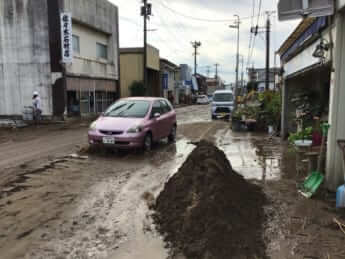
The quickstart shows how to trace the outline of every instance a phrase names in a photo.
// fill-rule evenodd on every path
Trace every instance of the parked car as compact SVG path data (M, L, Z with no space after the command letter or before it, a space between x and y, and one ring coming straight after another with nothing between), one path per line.
M211 115L212 119L220 119L218 118L226 119L230 119L231 114L233 110L234 100L233 92L230 90L218 90L214 92L212 104L211 109Z
M143 148L146 150L151 150L153 142L159 141L160 139L168 137L169 141L175 141L177 128L176 113L171 104L167 99L150 97L135 97L129 98L121 99L113 104L95 121L91 124L88 133L89 145L101 145L120 149Z
M209 100L207 96L205 95L199 95L197 98L197 99L196 103L199 104L209 104Z

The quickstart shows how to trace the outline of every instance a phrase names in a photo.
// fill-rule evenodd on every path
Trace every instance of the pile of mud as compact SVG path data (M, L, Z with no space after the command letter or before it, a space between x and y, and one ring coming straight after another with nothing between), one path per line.
M262 235L263 231L264 215L263 206L266 200L261 188L248 182L241 176L233 171L230 163L223 152L209 142L201 141L179 170L166 184L164 189L159 196L154 207L156 211L154 217L159 230L163 235L174 251L182 252L189 259L213 258L218 259L239 258L265 258L265 246Z

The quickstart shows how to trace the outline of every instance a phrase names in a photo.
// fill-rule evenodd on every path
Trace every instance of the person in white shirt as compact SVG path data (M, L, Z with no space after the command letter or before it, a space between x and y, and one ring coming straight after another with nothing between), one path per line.
M40 121L41 119L42 110L41 105L41 100L39 96L39 94L36 90L33 94L33 110L34 120L36 121Z

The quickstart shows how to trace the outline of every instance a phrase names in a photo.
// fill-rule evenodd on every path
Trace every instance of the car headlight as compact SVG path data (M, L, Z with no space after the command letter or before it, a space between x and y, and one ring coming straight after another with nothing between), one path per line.
M95 131L96 129L96 121L92 123L91 123L89 128L91 131Z
M142 131L142 127L140 126L135 126L131 128L126 132L129 133L138 133Z

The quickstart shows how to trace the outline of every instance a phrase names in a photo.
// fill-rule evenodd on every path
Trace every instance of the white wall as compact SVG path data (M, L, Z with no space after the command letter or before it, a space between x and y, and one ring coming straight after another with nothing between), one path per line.
M112 61L111 53L109 51L109 35L105 33L100 32L74 22L72 27L73 35L79 36L80 49L80 53L74 53L74 57L73 64L68 68L68 72L79 75L79 74L98 77L113 78L117 78L116 68ZM97 42L108 46L108 60L100 58L97 58L96 46Z
M84 72L90 75L90 71L96 71L95 75L104 74L103 76L117 80L119 79L119 19L117 6L107 0L61 0L64 4L64 11L72 13L73 18L73 22L76 32L81 33L87 38L93 40L90 42L83 42L87 45L83 48L92 51L81 56L84 59L76 58L76 67L69 71ZM91 48L91 45L95 45L91 42L97 38L98 40L105 39L104 35L108 35L106 41L103 42L108 44L108 66L102 60L94 61L95 56L96 46ZM90 70L90 61L94 67ZM84 24L81 26L76 25L76 23Z
M316 46L321 42L318 40L305 49L300 53L284 64L284 72L285 70L284 76L288 76L304 69L318 63L319 59L312 56L316 48ZM324 32L323 35L324 39L326 39L329 43L330 41L329 32ZM335 27L332 31L333 38L334 42L336 40L336 36ZM326 52L326 60L329 61L330 59L330 51Z
M337 187L344 183L344 178L345 170L342 165L342 154L337 145L337 140L341 139L345 139L345 118L344 114L345 108L345 55L344 51L345 45L345 14L339 14L336 21L338 38L337 36L334 65L335 73L332 73L330 100L329 120L331 127L328 137L327 159L326 178L327 187L332 190L335 191Z
M48 23L47 0L39 0L31 1L27 0L13 1L6 1L0 0L0 41L0 116L22 115L23 106L32 106L32 95L33 91L39 91L42 101L43 115L52 115L51 75L48 30Z
M345 7L345 0L337 0L337 9L341 9Z

